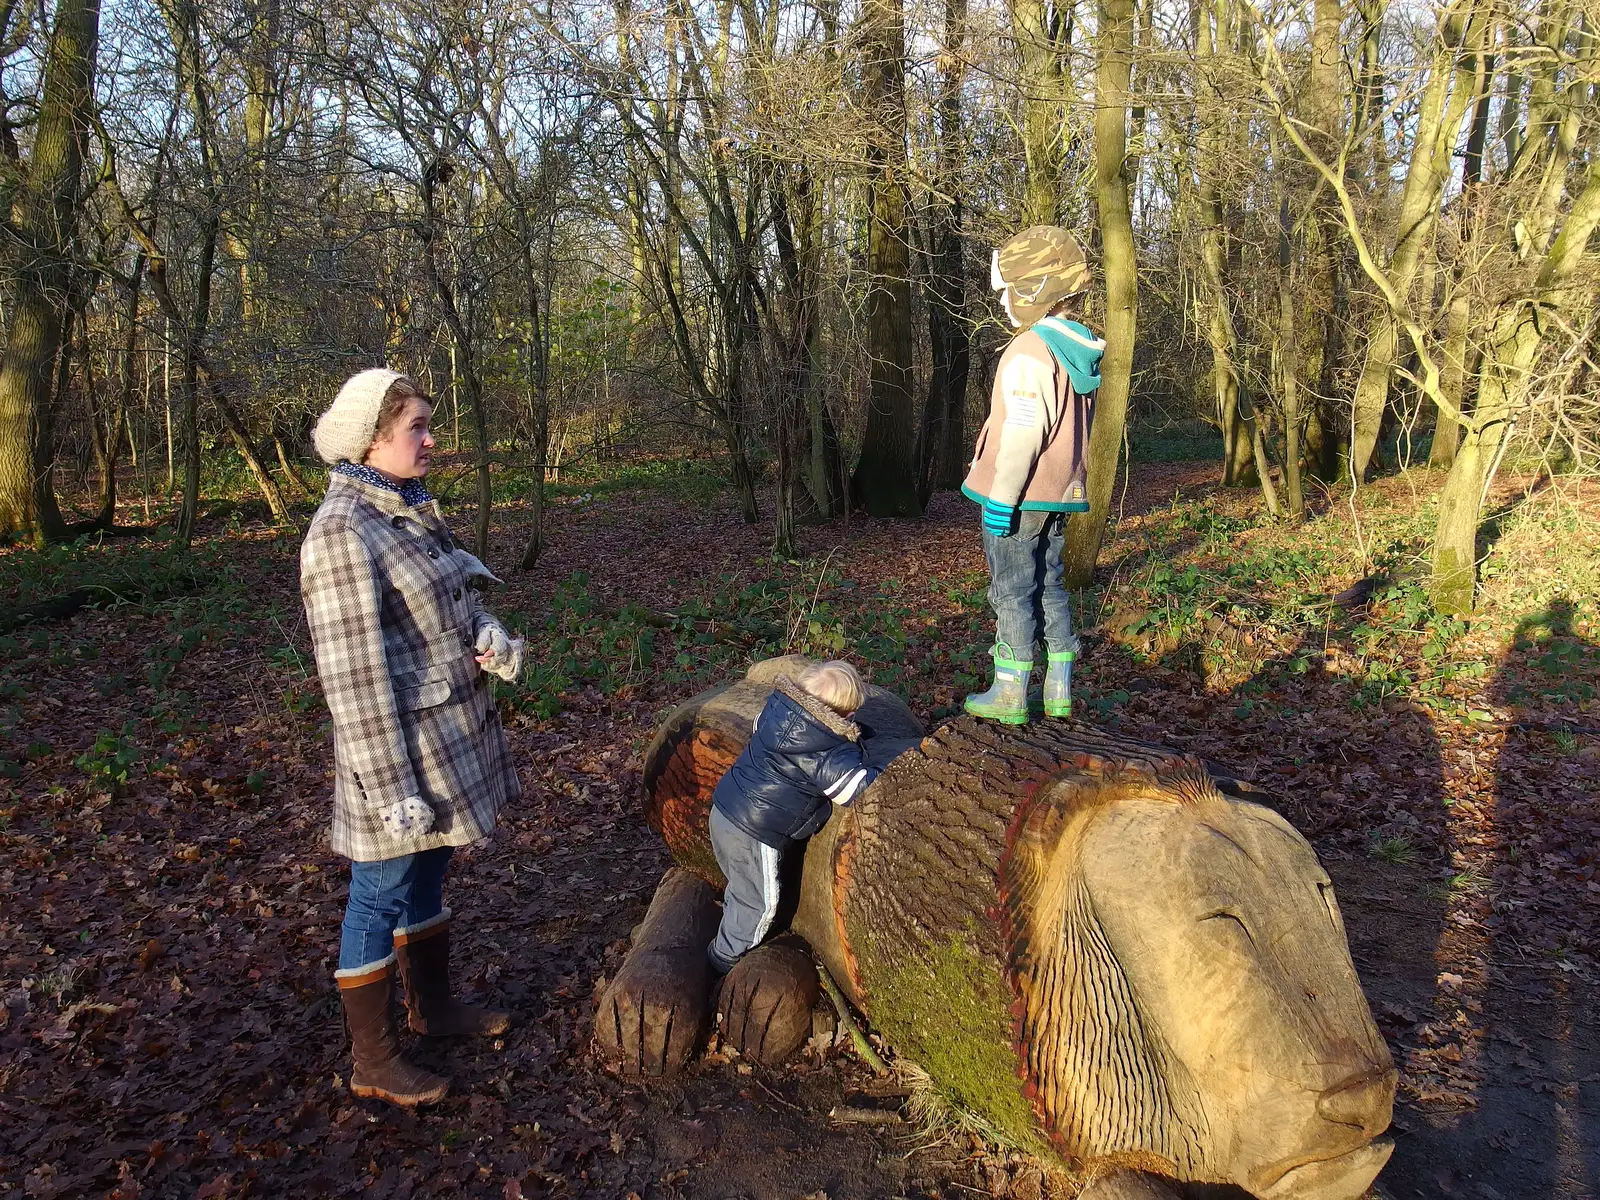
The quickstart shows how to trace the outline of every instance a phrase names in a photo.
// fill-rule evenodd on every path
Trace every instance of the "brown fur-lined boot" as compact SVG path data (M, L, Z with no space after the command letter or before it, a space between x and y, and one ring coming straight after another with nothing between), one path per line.
M409 1062L402 1054L392 1013L395 969L394 955L378 963L335 974L351 1038L354 1062L350 1078L350 1092L359 1097L380 1099L405 1107L433 1104L447 1095L449 1081Z
M480 1035L495 1036L504 1033L510 1026L510 1013L463 1003L451 997L450 976L450 909L445 909L438 916L420 924L397 929L393 936L405 989L410 1028L417 1033L432 1036Z

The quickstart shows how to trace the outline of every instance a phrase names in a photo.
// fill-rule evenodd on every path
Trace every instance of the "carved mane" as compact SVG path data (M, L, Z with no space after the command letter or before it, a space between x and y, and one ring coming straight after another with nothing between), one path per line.
M1043 1125L1063 1153L1081 1161L1122 1165L1190 1178L1202 1177L1210 1138L1197 1085L1144 1012L1101 927L1081 870L1081 851L1090 824L1109 806L1127 799L1150 799L1185 806L1219 795L1199 762L1173 759L1154 777L1145 764L1096 763L1090 774L1075 774L1040 793L1014 820L1000 871L1001 902L1007 947L1007 971L1017 998L1014 1009L1016 1045L1025 1089Z

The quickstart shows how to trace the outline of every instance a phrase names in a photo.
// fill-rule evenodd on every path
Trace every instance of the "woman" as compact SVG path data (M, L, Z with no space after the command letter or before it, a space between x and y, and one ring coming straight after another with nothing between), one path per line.
M404 1059L390 1008L396 969L403 980L410 1028L424 1035L500 1034L510 1025L508 1015L452 1000L449 979L450 912L442 903L442 885L453 847L480 841L492 830L501 808L521 794L485 672L513 681L522 664L522 643L482 608L470 581L494 578L476 558L456 546L423 482L435 443L428 430L432 406L410 378L376 367L349 378L314 429L314 448L332 468L328 489L301 549L302 594L333 727L336 766L331 848L353 861L336 978L353 1046L352 1093L410 1107L442 1099L449 1082Z

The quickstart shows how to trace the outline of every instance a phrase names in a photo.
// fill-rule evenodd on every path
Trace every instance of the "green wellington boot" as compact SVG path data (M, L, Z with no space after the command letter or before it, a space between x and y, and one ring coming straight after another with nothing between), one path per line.
M994 681L986 692L967 695L964 705L965 711L976 716L1013 725L1025 725L1028 720L1027 690L1032 663L1011 659L1011 648L1002 642L994 646L993 655L995 668Z
M1051 717L1066 718L1071 716L1072 704L1070 692L1071 672L1075 651L1047 653L1047 670L1043 686L1043 702L1045 714Z

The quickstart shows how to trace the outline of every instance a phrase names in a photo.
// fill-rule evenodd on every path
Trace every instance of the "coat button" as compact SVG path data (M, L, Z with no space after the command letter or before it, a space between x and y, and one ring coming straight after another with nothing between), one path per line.
M453 589L453 599L460 600L462 593L460 587Z
M429 548L427 552L430 559L437 559L439 556L438 550L434 548Z
M405 525L405 520L403 516L397 515L392 518L391 523L395 529L403 529Z

